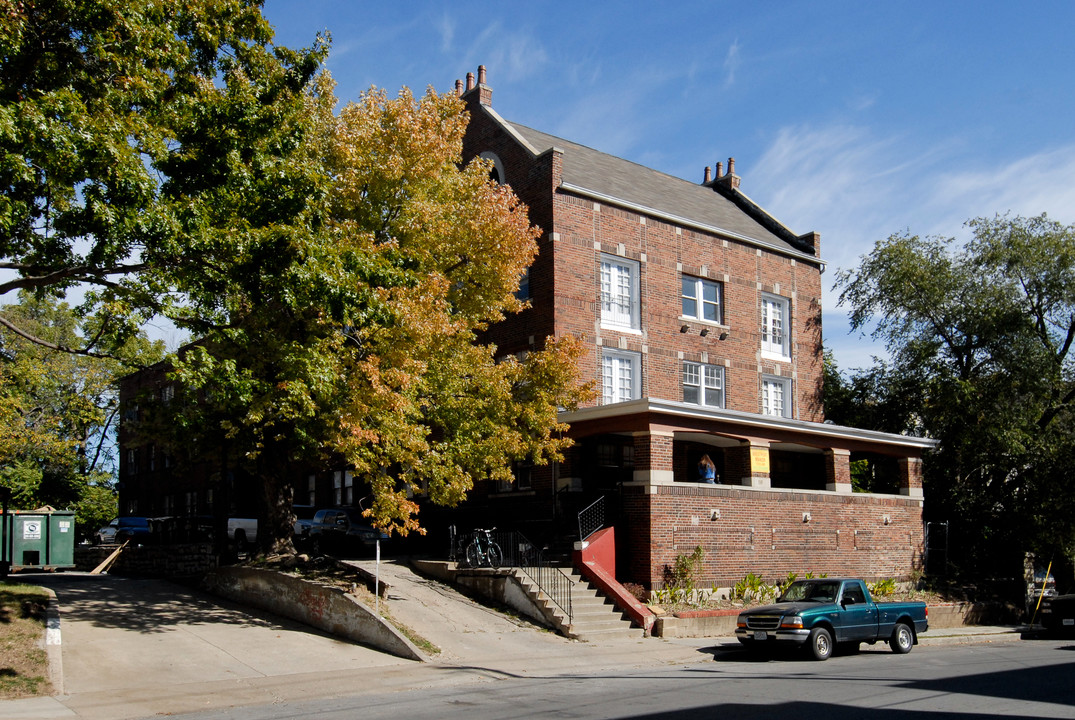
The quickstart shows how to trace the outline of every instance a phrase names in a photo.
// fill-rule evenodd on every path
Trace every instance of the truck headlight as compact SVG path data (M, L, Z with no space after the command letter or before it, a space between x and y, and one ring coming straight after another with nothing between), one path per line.
M743 628L747 627L747 619L743 616L738 616L737 621L737 628Z
M803 629L803 621L801 617L797 616L792 616L790 617L786 617L782 619L780 627L786 629Z

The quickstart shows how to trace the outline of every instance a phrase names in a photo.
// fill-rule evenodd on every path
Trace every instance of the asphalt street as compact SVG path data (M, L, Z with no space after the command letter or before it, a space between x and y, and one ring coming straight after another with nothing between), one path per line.
M733 646L717 645L707 660L670 666L595 672L550 669L524 678L503 678L495 682L390 693L367 693L360 697L292 702L282 706L239 708L182 715L174 720L333 720L406 718L448 720L497 720L522 717L543 718L661 720L809 718L832 720L937 720L942 717L975 720L1010 718L1075 718L1075 689L1071 682L1075 668L1075 644L1052 641L926 646L902 657L878 648L817 663L799 656L754 659Z
M442 649L433 663L415 663L335 638L302 625L230 603L188 587L164 581L75 573L21 575L18 579L54 589L60 609L59 638L60 685L55 696L0 702L0 720L43 720L49 718L122 719L251 707L267 713L273 708L314 701L345 701L358 695L458 689L465 694L465 687L543 679L629 676L633 672L680 666L706 668L727 654L742 656L733 638L639 638L578 643L485 607L444 585L419 577L402 564L382 563L382 576L391 586L385 605L392 613ZM971 628L928 634L909 657L917 658L934 643L1018 644L1019 635L1010 628ZM888 651L876 655L893 661Z

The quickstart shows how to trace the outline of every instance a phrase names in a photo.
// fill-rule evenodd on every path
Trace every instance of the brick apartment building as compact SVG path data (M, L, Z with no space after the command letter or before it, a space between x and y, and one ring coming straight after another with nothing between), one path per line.
M873 578L905 576L921 564L923 549L921 457L932 441L838 426L824 422L822 375L821 277L824 267L817 233L794 234L742 193L733 160L705 169L703 183L685 181L506 120L493 110L483 68L455 86L471 117L464 143L464 162L478 156L492 161L492 178L508 185L529 206L531 222L542 229L538 255L520 287L531 307L490 329L489 337L504 355L527 352L551 336L580 335L589 349L579 368L584 378L599 381L599 398L565 417L575 442L564 462L548 467L518 467L513 485L479 484L464 508L448 512L427 506L421 511L433 538L449 523L519 529L541 544L578 538L577 513L595 501L603 502L605 521L616 529L616 579L657 588L677 556L702 546L706 559L700 585L729 585L751 571L771 581L790 572L843 574ZM183 514L248 512L243 500L256 494L248 481L212 459L180 478L169 472L170 459L121 428L121 511L127 514ZM358 504L361 491L344 468L312 471L296 482L296 502L322 506ZM129 413L139 392L166 398L171 391L159 367L126 377L120 391ZM852 492L850 462L868 458L886 493ZM712 461L715 483L703 482L698 465L704 455Z
M598 380L600 393L593 405L565 415L576 443L565 462L550 468L522 469L513 487L479 488L473 501L491 517L560 522L560 532L570 534L574 513L595 499L605 497L607 521L616 527L618 580L658 587L677 556L701 546L707 558L701 584L728 585L751 571L769 579L810 571L870 577L905 576L920 563L923 550L921 457L932 441L825 424L822 377L821 276L824 269L818 233L795 234L742 193L733 160L705 169L703 183L688 182L503 119L494 111L483 67L455 85L471 116L464 144L464 162L478 155L493 162L492 178L508 185L529 206L531 222L542 228L539 253L521 287L532 306L489 332L503 354L526 352L550 336L578 335L590 349L580 365L583 378ZM852 492L850 461L866 457L889 485L885 494ZM698 473L703 454L713 462L717 482L709 485Z

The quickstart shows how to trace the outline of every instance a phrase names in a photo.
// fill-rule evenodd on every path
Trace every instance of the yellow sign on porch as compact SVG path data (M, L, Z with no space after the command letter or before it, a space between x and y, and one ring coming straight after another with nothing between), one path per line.
M752 473L770 473L770 460L768 448L750 448L750 464Z

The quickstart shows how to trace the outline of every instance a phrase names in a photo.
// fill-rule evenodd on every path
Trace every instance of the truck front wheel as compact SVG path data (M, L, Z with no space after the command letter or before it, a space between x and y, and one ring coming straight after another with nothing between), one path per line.
M832 654L833 650L833 644L832 637L827 629L819 627L812 630L809 636L809 645L810 651L814 659L821 661L827 660Z
M910 652L914 643L914 638L911 630L906 624L900 623L894 627L892 635L889 642L891 649L898 654L905 654Z

